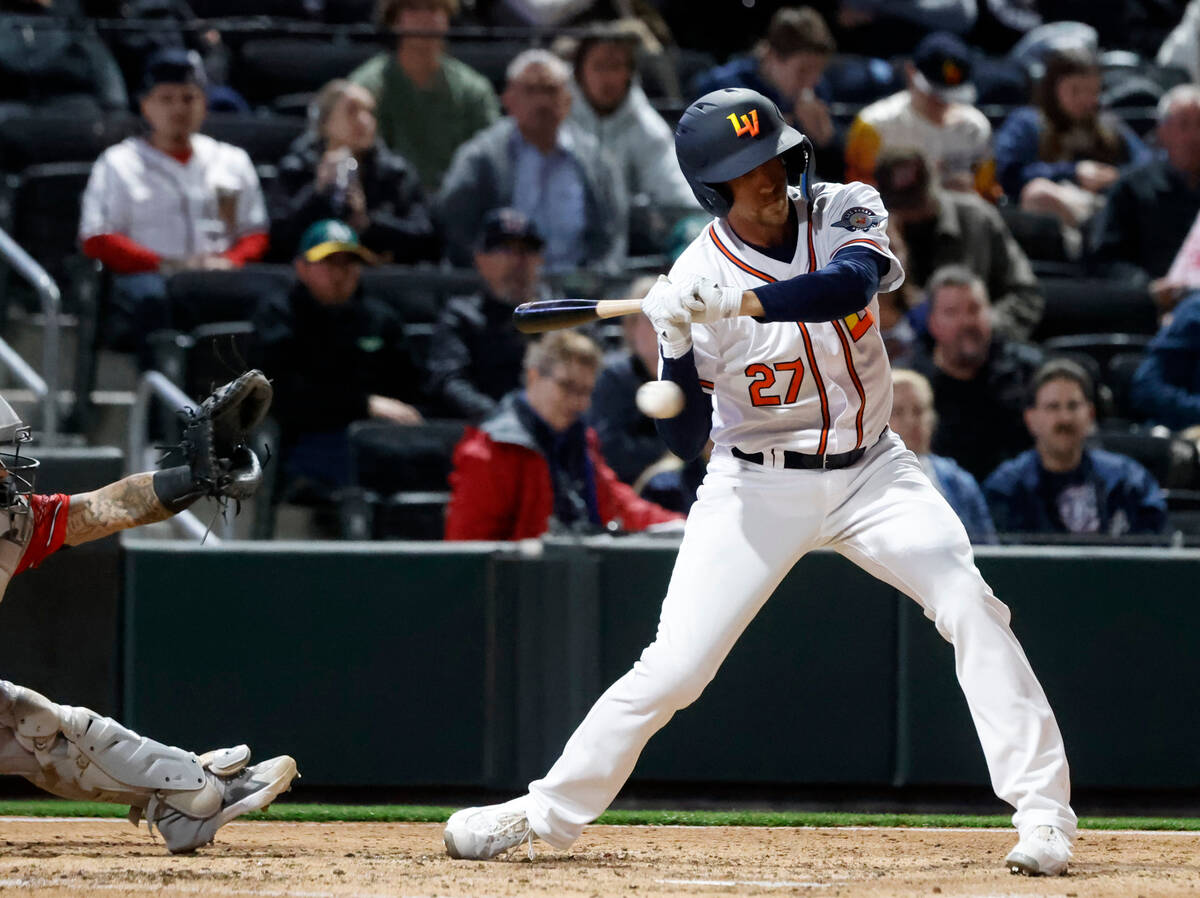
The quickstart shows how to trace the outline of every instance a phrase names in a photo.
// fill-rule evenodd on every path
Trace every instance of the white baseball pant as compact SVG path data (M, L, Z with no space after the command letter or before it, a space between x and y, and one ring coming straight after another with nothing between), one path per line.
M723 455L715 455L688 518L654 641L635 664L598 699L545 777L530 784L526 810L534 832L553 847L567 849L586 826L606 809L630 775L645 744L679 710L696 701L746 627L794 564L808 551L827 546L917 601L955 652L956 673L978 733L996 794L1017 809L1012 822L1022 834L1043 823L1059 827L1073 840L1077 821L1069 803L1069 772L1061 735L1044 693L1009 625L1010 611L994 595L976 568L965 528L898 437L888 430L857 465L835 471L770 469Z

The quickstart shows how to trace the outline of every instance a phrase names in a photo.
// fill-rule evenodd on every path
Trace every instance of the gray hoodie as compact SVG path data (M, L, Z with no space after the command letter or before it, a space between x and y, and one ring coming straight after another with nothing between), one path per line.
M594 137L621 167L630 197L646 194L652 203L664 210L696 211L700 208L677 163L672 128L652 105L638 82L634 80L623 102L609 115L600 117L585 98L578 84L573 79L570 83L573 99L569 120Z

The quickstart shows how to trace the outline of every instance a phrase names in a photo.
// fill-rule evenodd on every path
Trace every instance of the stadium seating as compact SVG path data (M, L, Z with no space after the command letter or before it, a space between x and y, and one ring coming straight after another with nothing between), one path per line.
M1060 263L1068 262L1068 258L1061 228L1058 219L1051 215L1023 210L1018 206L1008 203L997 206L998 210L1016 241L1030 260Z
M353 423L350 430L352 477L361 494L350 500L361 502L364 496L370 508L370 532L374 539L441 539L444 531L445 506L449 499L448 484L453 450L465 428L465 422L449 420L428 420L421 425L409 426L374 420ZM342 514L343 522L354 522L353 515Z
M255 164L275 164L286 154L291 144L303 131L306 126L305 122L290 116L272 115L244 115L225 113L213 113L206 118L202 131L213 138L235 145L245 150Z
M434 322L449 297L472 292L480 287L479 275L472 269L446 269L418 266L380 266L364 270L362 281L365 289L377 296L394 303L407 323Z
M292 281L291 269L287 266L252 265L240 270L228 271L185 271L174 274L168 281L168 291L174 320L178 329L187 332L203 325L216 322L245 321L252 318L256 307L265 297L286 292Z
M231 81L252 106L269 105L278 98L287 95L314 93L330 80L347 76L356 67L379 52L381 48L373 43L280 37L249 40L241 46Z
M93 162L105 148L137 132L138 118L128 113L87 114L71 115L54 112L27 112L0 113L0 171L18 173L31 166L57 162L80 161Z
M497 93L503 91L506 79L506 70L509 63L519 53L528 48L532 44L527 40L452 40L448 46L448 53L471 67L489 79Z
M1040 283L1045 300L1043 317L1034 335L1038 341L1069 334L1119 332L1141 334L1153 334L1157 328L1157 314L1144 286L1099 278L1075 278L1042 277Z
M1192 489L1200 485L1197 475L1200 470L1196 446L1188 440L1171 435L1128 428L1118 429L1101 428L1095 435L1095 441L1101 448L1131 457L1147 468L1164 489Z
M1131 396L1133 379L1144 358L1144 352L1137 351L1121 353L1113 356L1108 363L1108 384L1112 394L1115 415L1127 421L1136 422L1143 420L1144 416L1141 411L1134 406Z
M68 259L78 253L78 234L81 198L91 171L91 162L56 162L27 167L19 177L14 195L9 233L36 260L42 265L65 293L68 281Z

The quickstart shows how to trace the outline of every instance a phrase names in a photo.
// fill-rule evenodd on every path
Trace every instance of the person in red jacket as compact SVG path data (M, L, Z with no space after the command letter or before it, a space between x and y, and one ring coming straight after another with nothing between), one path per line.
M448 540L515 540L539 537L546 533L592 533L612 529L637 531L682 520L682 516L639 498L629 486L620 482L601 454L597 434L581 420L588 409L601 357L600 349L587 335L559 330L530 345L525 358L525 387L503 397L496 411L477 427L468 428L455 450L446 531Z

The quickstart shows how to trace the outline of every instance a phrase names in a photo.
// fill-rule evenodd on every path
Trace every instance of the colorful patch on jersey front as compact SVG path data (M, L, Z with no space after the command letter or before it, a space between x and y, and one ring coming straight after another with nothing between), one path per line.
M858 342L867 332L874 321L873 316L869 308L846 317L843 320L854 342Z
M845 212L839 221L832 223L832 227L842 228L851 231L861 230L865 231L877 226L884 220L884 216L878 214L866 207L852 207Z

